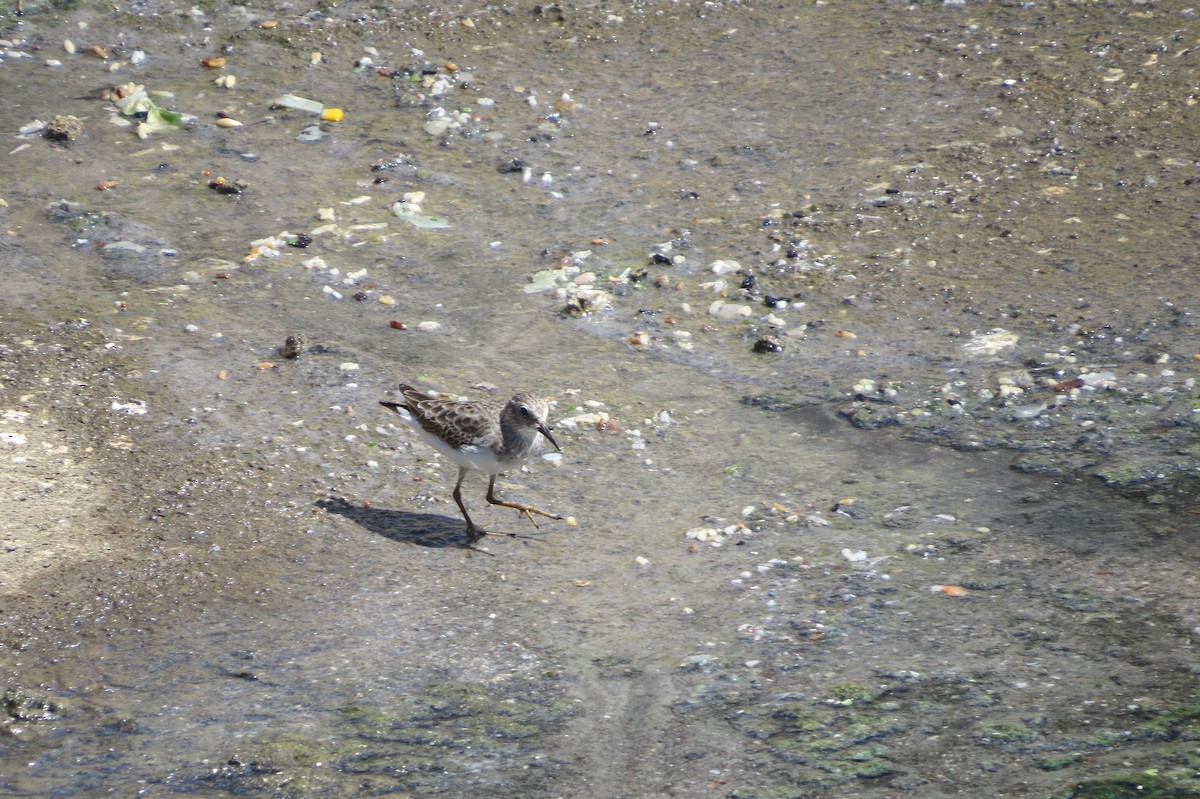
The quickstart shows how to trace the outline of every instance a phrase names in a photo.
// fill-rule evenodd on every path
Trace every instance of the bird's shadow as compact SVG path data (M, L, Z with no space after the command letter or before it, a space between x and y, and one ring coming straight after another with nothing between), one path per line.
M440 515L376 508L360 504L354 504L342 497L332 496L326 499L319 500L314 504L327 512L345 517L372 533L397 542L435 548L455 547L460 548L471 548L471 542L462 521Z
M365 505L356 505L341 497L331 496L313 503L327 512L343 516L376 535L401 543L434 548L456 548L480 551L467 533L463 521L442 515L376 508ZM530 536L494 531L488 534L494 536L528 539Z

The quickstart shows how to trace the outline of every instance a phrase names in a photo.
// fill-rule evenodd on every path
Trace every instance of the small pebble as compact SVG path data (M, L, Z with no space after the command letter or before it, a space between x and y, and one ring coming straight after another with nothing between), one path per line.
M308 344L307 337L303 334L291 334L286 337L284 344L280 349L281 354L284 358L293 359L300 357L306 349Z
M53 118L43 129L43 135L47 138L58 140L73 140L83 133L83 121L72 115L60 115Z
M759 339L755 342L752 348L753 352L761 354L768 353L778 353L783 351L783 345L778 339L767 336Z
M737 319L750 317L752 313L752 309L747 305L740 305L733 303L727 303L721 300L716 300L709 306L708 313L716 318L728 321Z

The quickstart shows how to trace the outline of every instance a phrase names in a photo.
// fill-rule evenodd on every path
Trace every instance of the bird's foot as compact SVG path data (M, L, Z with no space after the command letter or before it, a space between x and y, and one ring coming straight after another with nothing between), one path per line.
M513 508L524 514L536 529L540 529L533 515L537 514L553 520L561 520L564 518L560 515L546 512L534 507L517 503L505 502L496 503L504 506Z

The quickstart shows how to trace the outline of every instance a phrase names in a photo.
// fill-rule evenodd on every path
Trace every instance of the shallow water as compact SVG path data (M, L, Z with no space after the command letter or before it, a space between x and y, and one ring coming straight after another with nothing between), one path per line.
M1168 786L1187 786L1194 770L1194 515L1196 330L1190 313L1187 50L1188 13L1173 9L643 4L625 11L494 6L432 12L344 6L305 13L234 6L185 14L146 5L114 17L84 4L6 20L10 51L0 68L13 121L76 113L88 133L63 147L34 136L13 140L0 272L7 282L4 402L14 450L5 530L5 675L41 712L12 709L0 747L0 790L20 795L462 795L733 796L1050 795L1093 777L1157 770ZM401 381L458 394L531 390L553 396L563 459L502 478L501 493L578 519L540 528L484 507L481 477L464 488L475 518L501 533L468 550L450 492L456 472L393 424L377 403ZM162 103L200 117L192 128L138 140L94 90L130 79L173 94ZM575 283L567 272L554 292L525 293L531 275L565 263L595 273L610 302L582 318L561 314ZM295 141L313 117L270 107L285 90L345 108L319 142ZM450 230L418 230L388 212L405 191L425 191L422 212L450 220ZM257 239L320 229L319 208L337 219L308 246L245 259ZM979 356L963 344L999 326L1017 334L1016 345ZM199 59L224 53L238 87L222 90ZM1050 388L1084 371L1113 373L1103 390ZM438 110L470 109L447 135L424 131ZM292 361L277 350L289 334L306 334L309 349ZM715 299L748 306L749 317L710 315ZM220 195L206 185L217 176L246 185L241 195ZM83 54L85 43L108 43L110 60ZM738 260L739 272L714 275L715 259ZM216 128L221 108L246 126ZM145 416L110 408L144 400ZM783 352L750 351L769 335Z

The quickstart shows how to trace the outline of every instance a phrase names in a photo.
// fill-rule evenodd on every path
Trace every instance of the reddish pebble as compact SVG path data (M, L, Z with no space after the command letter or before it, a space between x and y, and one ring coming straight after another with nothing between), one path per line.
M217 279L228 279L232 276L227 272L221 272L217 273L213 276Z
M1077 388L1081 388L1085 386L1084 380L1078 378L1077 378L1061 382L1053 386L1053 390L1056 392L1063 392L1072 390Z
M395 320L389 321L389 326L394 329L401 330L407 330L407 325L401 321Z

